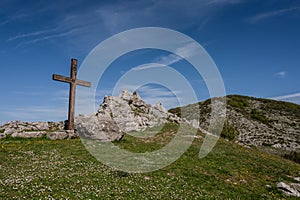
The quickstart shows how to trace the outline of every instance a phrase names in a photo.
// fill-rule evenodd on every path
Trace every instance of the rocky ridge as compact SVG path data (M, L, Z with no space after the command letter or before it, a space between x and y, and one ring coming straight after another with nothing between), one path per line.
M233 139L238 143L242 145L255 146L262 146L291 151L300 151L300 106L295 104L265 99L235 95L226 96L227 105L226 122L223 131L228 127L235 131L236 135ZM211 100L208 100L183 107L188 113L186 118L190 121L199 117L199 127L207 131L210 120ZM169 111L180 116L180 108L174 108ZM200 117L198 116L198 110L200 110Z
M211 100L185 106L184 109L179 108L175 108L168 111L159 103L153 106L148 104L135 92L132 95L128 90L124 90L119 96L106 96L96 113L91 115L80 115L75 120L76 133L64 130L64 122L32 122L32 123L16 121L10 122L0 126L0 139L7 136L16 137L41 137L44 135L51 139L57 139L72 138L78 136L77 132L83 137L105 141L109 141L120 140L126 133L145 130L147 128L163 124L167 122L182 123L188 123L206 134L210 120ZM264 146L276 149L299 152L300 146L300 106L295 104L264 99L234 95L226 96L227 104L227 117L225 125L225 129L232 128L236 133L234 140L241 145L254 146ZM185 119L181 119L181 109L185 112ZM198 111L200 108L200 117ZM197 117L200 120L196 121Z
M182 119L174 114L168 112L159 102L154 106L148 104L139 96L137 92L133 92L132 95L128 90L124 90L119 96L106 96L103 102L100 106L97 113L87 116L81 115L77 117L75 122L76 128L80 136L87 138L100 140L105 141L110 141L119 140L123 137L125 133L140 131L142 131L147 128L157 126L163 124L167 122L173 122L177 123L184 122Z
M12 121L0 126L0 139L2 138L11 137L16 138L14 137L29 138L40 138L44 136L49 139L53 140L60 139L69 139L74 138L79 136L73 131L64 130L64 122L26 122L16 121Z
M10 137L39 138L45 136L51 140L60 139L68 139L80 136L85 138L96 139L102 141L112 141L119 140L127 133L131 132L142 131L149 127L157 126L168 122L181 123L183 122L190 123L173 114L168 112L159 102L153 106L143 101L136 91L132 95L128 90L124 90L119 96L106 96L99 108L97 113L89 115L80 115L75 118L75 131L68 131L64 129L64 122L30 122L12 121L0 126L0 138Z

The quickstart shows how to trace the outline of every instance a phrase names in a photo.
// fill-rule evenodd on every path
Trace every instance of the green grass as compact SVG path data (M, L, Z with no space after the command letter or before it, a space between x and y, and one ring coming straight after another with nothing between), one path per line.
M203 159L198 159L198 154L202 141L201 139L196 139L188 150L174 163L160 170L154 172L141 174L132 174L113 170L102 164L87 152L79 139L53 141L42 139L6 139L0 141L0 199L47 199L51 198L58 199L294 199L284 196L276 187L276 183L280 181L291 182L290 176L300 176L300 165L276 156L265 154L254 149L249 149L224 140L220 139L211 153ZM178 127L172 124L167 124L156 134L147 139L134 137L126 135L123 140L114 144L134 152L141 152L158 149L171 140ZM147 132L151 133L156 129L151 129Z
M121 141L115 142L113 143L117 145L123 149L129 150L129 151L138 153L149 152L153 151L158 150L164 146L166 144L171 141L174 135L178 130L179 126L176 124L168 123L163 126L159 126L151 128L148 129L143 132L137 132L130 134L134 136L126 135ZM185 127L188 129L191 127Z
M47 138L46 134L43 134L41 137L37 138L31 138L17 137L13 137L10 135L6 135L5 139L0 140L0 143L1 145L1 141L5 140L6 142L15 141L36 141L45 140L49 140L51 139Z

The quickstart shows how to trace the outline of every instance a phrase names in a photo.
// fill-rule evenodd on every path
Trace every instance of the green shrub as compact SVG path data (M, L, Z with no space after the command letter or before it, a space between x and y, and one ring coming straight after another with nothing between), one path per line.
M239 134L238 130L232 126L226 121L224 124L223 129L221 133L221 137L222 137L231 141L235 140L236 138Z
M249 102L248 101L245 97L237 96L231 96L228 101L228 104L233 107L243 109L249 106Z
M300 164L300 152L298 151L299 152L295 151L293 151L289 153L284 155L283 157L287 159L295 162Z
M271 147L272 145L273 144L263 142L262 145L262 146Z
M5 129L0 129L0 133L4 133Z
M173 108L167 111L174 114L178 116L179 117L181 117L181 108L180 107L174 108Z

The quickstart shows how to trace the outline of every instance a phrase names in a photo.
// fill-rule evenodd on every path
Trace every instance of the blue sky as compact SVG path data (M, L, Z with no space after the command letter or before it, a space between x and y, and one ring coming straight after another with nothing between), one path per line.
M222 76L227 94L236 94L290 101L300 104L300 2L289 0L274 0L270 1L252 0L198 0L176 1L149 0L113 1L85 1L81 0L39 1L0 0L0 44L1 74L0 123L12 120L37 121L52 121L63 120L67 118L68 84L52 81L52 74L69 75L70 65L70 58L78 58L79 66L92 49L102 41L118 33L129 29L143 27L162 27L176 30L190 36L204 47L216 64ZM182 73L191 81L192 86L196 89L198 100L209 98L203 80L187 67L180 71L180 67L189 65L183 60L177 62L175 57L163 51L145 49L122 56L114 62L99 83L95 100L99 104L105 94L111 94L115 82L127 71L140 65L155 61L169 64ZM168 108L175 106L174 96L168 89L153 85L145 85L139 89L142 96L150 103L154 103L159 100Z

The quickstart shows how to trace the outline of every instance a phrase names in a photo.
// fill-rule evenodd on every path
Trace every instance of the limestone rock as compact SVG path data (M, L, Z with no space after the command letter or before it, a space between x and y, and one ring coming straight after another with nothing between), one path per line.
M30 132L15 132L11 134L12 137L16 137L27 138L40 138L45 134L47 133L44 131L32 131Z
M96 115L91 115L89 116L83 116L76 118L76 127L78 134L79 132L80 137L97 140L106 141L113 141L120 140L124 135L124 134L119 128L116 123L116 122L109 118L100 118Z
M16 121L12 121L0 126L0 139L9 136L13 137L32 138L40 138L44 136L44 135L48 138L52 140L61 139L68 139L78 137L78 134L64 130L64 123L62 122L26 122Z
M142 99L136 91L132 94L127 90L123 90L119 96L105 96L105 97L96 114L88 116L80 116L76 118L75 126L80 135L81 136L99 140L106 141L120 140L124 135L126 133L138 131L142 131L149 127L160 125L170 121L178 123L184 121L178 117L174 114L170 113L163 107L161 102L154 106L148 104L144 101Z
M249 146L266 146L271 147L279 152L282 150L289 151L300 151L300 117L299 112L300 108L299 105L289 103L243 96L233 95L226 96L227 105L226 116L226 123L237 130L239 134L236 138L236 143ZM170 109L171 112L179 114L191 122L196 119L199 119L199 129L208 130L211 118L212 101L217 102L224 99L224 97L220 97L211 99L179 108ZM178 111L183 108L185 111L184 115Z
M163 124L169 121L179 123L183 122L190 123L170 113L159 102L154 106L148 104L144 101L142 99L137 92L130 93L128 90L124 90L119 96L106 96L99 108L97 113L87 116L78 116L75 120L75 131L68 131L64 130L64 122L29 122L13 121L0 126L0 138L4 138L9 135L13 137L36 138L41 137L44 135L51 140L62 139L68 139L80 136L86 138L94 139L102 141L112 141L119 140L123 137L125 133L137 131L142 131L149 127L151 127Z
M299 183L300 181L300 177L295 177L294 180L298 181Z
M58 131L54 132L51 132L46 135L46 137L50 139L51 140L56 140L61 139L59 140L64 139L68 139L69 136L67 132L65 131Z
M300 193L295 189L293 188L289 185L283 182L279 182L278 184L277 182L277 187L288 196L291 196L300 197Z
M298 183L291 183L291 187L292 187L299 192L300 192L300 184Z

